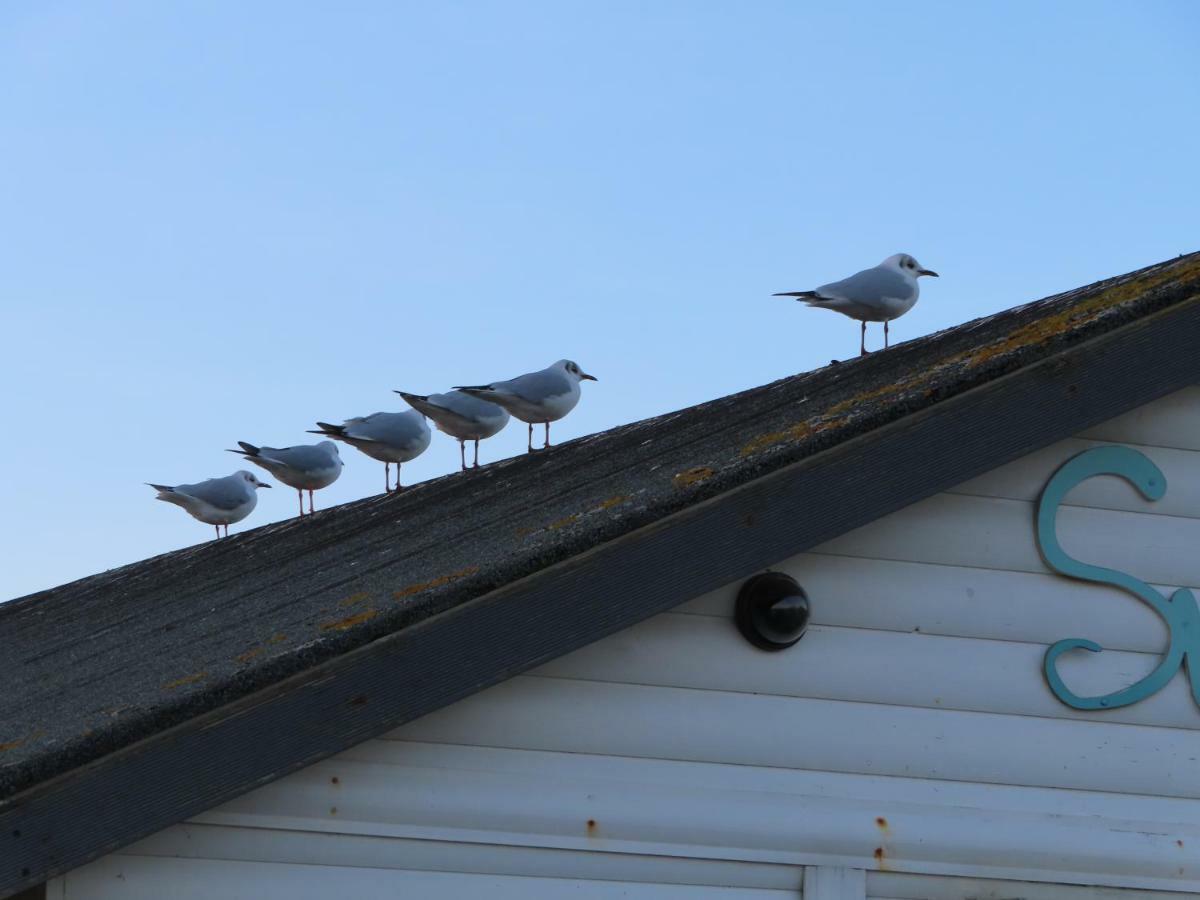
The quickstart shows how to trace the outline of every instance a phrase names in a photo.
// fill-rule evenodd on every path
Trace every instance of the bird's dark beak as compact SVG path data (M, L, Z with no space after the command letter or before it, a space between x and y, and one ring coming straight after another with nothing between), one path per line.
M918 272L918 276L925 276L940 277L936 271L925 269L919 269Z
M272 485L265 483L260 482L258 486L260 487L267 488L272 488Z
M580 375L581 380L585 380L598 381L596 377L586 373L581 372Z

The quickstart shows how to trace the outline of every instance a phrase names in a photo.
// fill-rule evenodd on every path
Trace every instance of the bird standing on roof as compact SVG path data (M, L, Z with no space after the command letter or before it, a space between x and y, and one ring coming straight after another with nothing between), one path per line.
M890 256L877 266L860 271L840 281L823 285L814 290L778 293L773 296L791 296L804 301L810 306L834 310L861 322L860 356L867 355L865 344L866 323L883 321L886 349L888 345L889 322L903 315L916 304L919 294L918 278L923 275L938 277L938 273L922 267L911 255L901 253Z
M390 465L395 462L397 471L395 491L400 491L400 465L414 459L426 450L430 443L431 433L424 416L415 409L399 413L378 412L367 416L348 419L341 426L317 421L320 430L308 433L320 434L348 443L370 457L385 463L385 493L391 493Z
M426 396L396 391L409 405L432 420L438 430L457 439L460 445L460 461L463 472L468 468L465 462L465 441L474 440L474 467L478 468L479 442L496 434L509 422L510 416L507 410L500 406L459 390Z
M251 513L257 505L257 488L271 488L270 484L259 481L253 473L244 470L240 470L226 477L209 479L198 483L169 486L151 483L146 483L158 491L156 499L178 505L199 521L213 525L217 532L217 537L221 538L221 526L225 526L225 536L228 536L228 525L241 521Z
M542 423L545 427L544 449L550 446L549 434L550 422L563 418L578 404L581 394L580 384L584 380L598 381L595 377L582 371L576 362L564 359L540 371L522 375L510 380L475 386L459 386L455 389L503 407L520 420L528 424L528 451L533 453L532 436L534 423Z
M239 455L269 472L281 482L296 489L299 495L300 517L304 517L303 494L306 489L309 495L309 513L314 513L313 492L328 486L337 480L342 471L343 465L335 443L331 441L323 441L316 444L277 448L258 446L238 440L240 450L227 450Z

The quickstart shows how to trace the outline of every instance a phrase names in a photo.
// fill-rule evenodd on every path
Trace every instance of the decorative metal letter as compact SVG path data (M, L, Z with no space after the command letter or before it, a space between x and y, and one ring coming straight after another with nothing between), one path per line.
M1090 640L1075 638L1060 640L1049 647L1044 659L1045 677L1053 693L1064 703L1076 709L1111 709L1129 705L1152 695L1164 687L1181 667L1187 666L1193 698L1200 704L1200 611L1190 589L1178 589L1168 599L1151 586L1125 573L1075 560L1064 552L1056 536L1056 517L1059 505L1070 490L1085 480L1097 475L1109 474L1125 478L1148 500L1159 500L1166 492L1166 480L1160 469L1143 454L1129 448L1113 446L1090 449L1069 460L1057 471L1044 488L1037 511L1037 539L1043 558L1052 569L1068 577L1120 587L1144 601L1165 621L1169 630L1169 642L1166 654L1152 672L1131 686L1103 696L1083 697L1069 691L1055 667L1059 656L1073 648L1099 653L1103 647Z

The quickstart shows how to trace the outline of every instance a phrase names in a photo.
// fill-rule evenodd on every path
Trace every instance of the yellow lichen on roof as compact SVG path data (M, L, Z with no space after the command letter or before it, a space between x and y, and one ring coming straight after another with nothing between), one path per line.
M812 425L806 421L795 423L787 429L756 436L740 448L739 455L743 457L749 456L767 447L787 441L798 441L809 435L812 430Z
M435 588L440 587L478 572L479 566L469 566L461 570L426 581L407 586L394 592L394 598L400 599Z
M370 620L378 615L377 610L369 609L348 617L338 620L322 623L319 627L321 631L343 631Z
M206 678L208 673L204 671L199 672L184 676L162 685L162 690L172 690L179 687L195 683Z
M564 528L570 525L580 518L581 513L572 513L550 523L546 526L546 530L553 531Z
M1190 275L1200 275L1200 258L1187 264L1167 267L1162 270L1119 282L1056 314L1040 318L1017 329L993 344L948 360L947 364L962 361L973 368L1019 348L1038 345L1067 331L1090 323L1112 309L1142 296L1147 292L1170 282L1182 280Z
M702 482L710 478L715 474L715 470L707 466L698 466L673 475L673 483L678 488L688 487Z

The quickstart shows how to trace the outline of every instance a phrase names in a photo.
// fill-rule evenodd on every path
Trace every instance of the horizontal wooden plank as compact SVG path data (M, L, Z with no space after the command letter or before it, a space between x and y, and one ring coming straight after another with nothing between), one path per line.
M520 676L412 723L391 734L412 740L812 769L1200 798L1200 733L1187 730L877 705L873 704Z
M1200 451L1200 387L1188 387L1082 432L1079 437L1119 443L1125 442Z
M501 846L551 847L608 854L732 860L781 864L875 866L875 848L886 844L889 862L900 870L955 872L1074 881L1103 878L1114 884L1200 886L1200 868L1165 869L1180 856L1175 841L1200 842L1197 803L1108 794L1028 789L675 762L418 745L376 740L366 745L384 763L340 759L326 761L200 816L203 825L413 838L480 845L482 859Z
M813 624L854 627L1048 644L1068 636L1085 636L1110 649L1157 653L1166 645L1167 629L1154 611L1122 591L1055 575L804 553L773 567L795 577L811 598ZM705 594L677 608L676 612L731 618L739 584ZM1157 586L1169 596L1170 588Z
M689 885L679 885L404 870L132 856L113 854L58 878L61 900L131 900L210 900L216 896L226 900L323 900L333 897L418 897L422 900L460 900L465 897L486 897L490 900L528 900L532 897L569 897L581 900L687 900L691 898L713 898L717 900L762 900L797 896L797 892Z
M1200 452L1172 448L1136 447L1162 470L1168 487L1164 496L1156 501L1147 501L1127 482L1115 476L1101 476L1087 480L1071 491L1064 500L1065 505L1195 518L1200 516ZM1064 462L1090 448L1112 445L1105 442L1074 438L1057 443L949 489L950 493L1036 501L1048 480Z
M692 791L714 788L781 795L826 796L870 803L907 804L940 804L951 807L983 808L1057 817L1079 815L1093 819L1114 817L1200 827L1200 803L1172 798L962 782L930 781L926 779L656 759L434 743L398 739L393 737L367 741L332 758L330 763L368 763L424 769L487 772L520 778L529 775L569 782L585 779L677 786ZM325 773L331 779L340 772L336 767ZM298 772L287 779L309 778ZM314 774L317 783L323 783L321 774ZM247 808L259 810L257 800ZM402 777L382 775L385 780Z
M744 640L731 621L699 616L663 614L535 669L531 674L551 677L869 702L883 704L1200 729L1200 709L1192 698L1183 671L1157 695L1132 706L1101 713L1071 709L1055 698L1046 685L1041 671L1046 645L855 628L812 626L799 645L780 653L764 653ZM1084 696L1107 694L1137 682L1159 664L1159 655L1112 651L1098 654L1079 652L1061 657L1060 671L1071 689Z
M1195 894L1172 891L1147 891L1125 888L1121 889L1105 887L958 877L936 876L871 871L866 874L868 900L1195 900Z
M181 857L197 859L232 860L349 867L387 868L595 880L627 880L636 882L710 885L795 890L803 880L801 867L776 864L578 849L421 839L332 831L339 826L335 817L313 819L319 830L250 827L193 822L173 826L118 852L126 855ZM404 772L393 772L391 777L404 777Z
M815 866L806 868L804 880L804 897L808 900L865 900L865 870L858 868L831 866Z
M1034 505L1030 502L946 494L940 494L879 519L813 549L820 553L1032 572L1048 572L1037 551L1034 532ZM1200 519L1174 517L1066 506L1059 511L1059 538L1065 550L1074 557L1125 571L1146 581L1176 585L1200 585L1200 556L1193 549L1200 546Z

